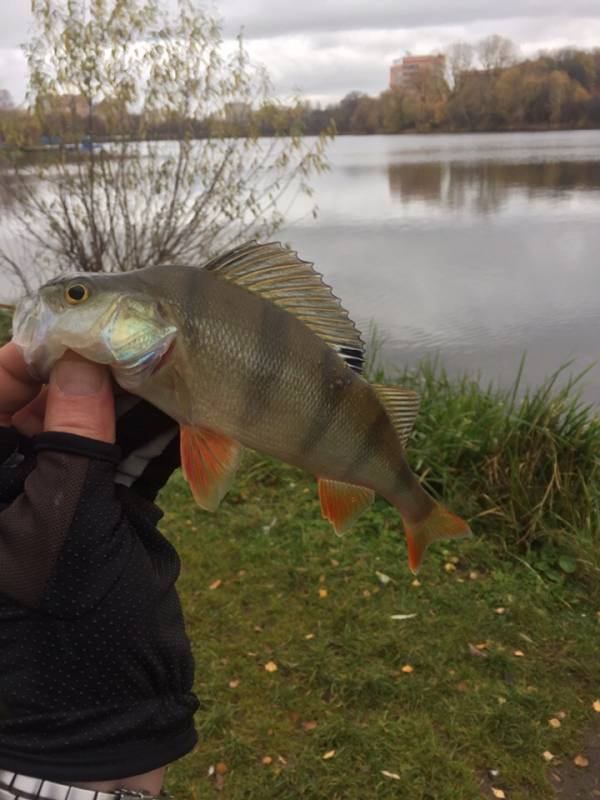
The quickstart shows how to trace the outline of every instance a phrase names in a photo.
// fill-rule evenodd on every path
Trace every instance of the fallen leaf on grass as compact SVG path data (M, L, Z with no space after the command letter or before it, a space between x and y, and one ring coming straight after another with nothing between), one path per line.
M317 722L313 720L311 720L303 723L302 722L302 726L305 731L311 731L317 728Z
M499 800L503 800L506 796L504 791L498 788L492 787L491 788L491 789L493 796Z
M415 613L412 613L408 614L395 614L390 616L391 619L400 621L414 618L418 615Z
M304 638L307 640L311 640L315 638L315 634L313 633L308 633L310 634L306 634Z
M585 756L581 755L577 755L574 759L574 763L576 766L584 768L589 766L589 761Z
M421 586L421 582L417 579L415 579L411 582L411 586L415 587L419 587Z
M549 751L544 751L542 755L544 759L548 762L552 761L554 758L554 754L553 754Z
M503 607L498 607L494 609L495 613L501 615L505 613L506 609Z
M515 650L512 654L516 657L524 657L525 655L523 651L519 650Z
M262 529L263 533L268 534L273 528L277 523L277 517L273 517L271 521L266 525L262 526Z
M229 688L235 689L236 688L240 685L240 680L238 679L234 679L230 681L229 682Z
M567 714L566 712L561 710L561 711L558 712L556 716L561 720L563 720L566 718Z
M468 647L469 653L473 656L486 659L489 655L478 648L478 647L468 643Z
M592 704L593 709L597 712L600 712L600 699L596 699Z
M392 581L392 578L383 572L377 571L375 573L380 582L384 585L386 585Z
M561 721L557 718L552 718L548 720L548 722L549 726L553 728L557 728L561 727Z
M444 565L444 570L449 573L456 571L456 565L451 562L446 562Z
M271 673L273 673L277 671L278 670L278 666L274 661L270 661L265 664L265 670Z
M227 770L227 766L224 762L220 762L215 765L215 772L220 775L222 775L226 774Z
M218 579L209 585L209 590L214 590L218 589L221 585L222 583L222 579Z
M399 774L387 771L388 770L382 770L382 775L388 778L395 780L399 780L401 779Z
M323 588L319 588L318 593L320 598L322 599L327 597L328 596L328 592L327 589Z
M408 665L404 665L401 669L402 672L408 674L412 673L414 670L414 669L411 665L407 664Z
M262 764L265 765L269 765L271 764L273 760L272 757L268 756L264 756L262 759Z
M328 760L332 758L336 755L336 751L335 749L327 752L322 756L323 760Z

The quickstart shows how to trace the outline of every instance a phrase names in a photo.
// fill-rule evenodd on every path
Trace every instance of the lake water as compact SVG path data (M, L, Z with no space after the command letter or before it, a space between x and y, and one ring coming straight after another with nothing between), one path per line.
M292 220L275 237L288 242L321 271L366 336L373 321L384 341L387 365L410 366L424 356L438 356L451 373L479 373L483 379L509 386L515 378L522 355L526 353L525 378L533 386L571 358L576 371L598 360L600 315L600 131L574 132L340 137L329 147L331 170L314 181L319 214L314 220L307 201L293 207ZM600 403L600 367L585 376L584 399ZM5 198L0 191L0 236L11 237L9 219L2 206L10 205L10 189Z
M575 359L572 369L583 368L598 359L600 326L600 131L575 132L339 137L330 149L331 171L316 179L317 220L307 215L287 225L281 236L321 271L364 332L373 320L386 341L386 360L400 366L411 365L424 356L438 355L451 372L471 371L506 386L514 379L522 354L526 352L526 379L535 385L569 359ZM600 369L596 368L586 377L584 399L600 403Z

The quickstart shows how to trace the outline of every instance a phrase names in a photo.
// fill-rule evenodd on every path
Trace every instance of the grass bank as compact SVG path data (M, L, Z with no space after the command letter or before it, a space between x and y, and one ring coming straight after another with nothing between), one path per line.
M181 593L196 659L200 741L196 751L171 769L168 788L179 798L199 800L220 789L223 798L362 800L366 798L402 798L406 800L467 800L504 795L509 800L550 800L557 774L578 755L589 759L590 766L574 767L583 776L598 768L588 750L590 731L600 717L592 705L600 696L599 492L600 421L578 404L572 383L558 390L559 375L534 392L485 390L469 379L452 381L428 365L398 379L421 390L423 402L410 447L410 461L431 491L472 522L475 538L433 546L416 581L408 571L399 517L384 501L378 500L349 533L338 539L320 516L313 477L257 455L248 455L234 487L215 516L197 510L180 474L163 490L164 530L182 555Z

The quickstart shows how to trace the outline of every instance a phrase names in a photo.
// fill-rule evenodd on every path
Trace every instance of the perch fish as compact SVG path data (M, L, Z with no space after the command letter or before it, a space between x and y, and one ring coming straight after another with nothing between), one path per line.
M44 380L55 362L68 348L95 362L109 365L118 385L155 405L180 423L182 469L199 506L215 511L231 484L245 446L316 474L322 513L340 533L380 494L396 507L402 518L407 541L410 570L416 572L428 545L434 540L469 535L469 526L427 495L409 467L403 451L418 409L418 394L400 387L369 384L361 375L364 347L359 333L338 300L311 265L278 243L247 244L211 261L203 267L157 266L122 274L78 274L59 277L43 285L36 296L20 302L13 321L14 338L32 372Z

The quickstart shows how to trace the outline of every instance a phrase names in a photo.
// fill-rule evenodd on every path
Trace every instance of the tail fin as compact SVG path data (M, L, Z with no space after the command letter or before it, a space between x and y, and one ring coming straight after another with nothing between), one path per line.
M423 556L428 546L437 539L448 538L458 538L471 535L471 531L467 523L459 517L453 514L440 504L435 503L430 513L418 523L411 523L403 518L408 547L408 559L409 567L414 574L418 572Z

